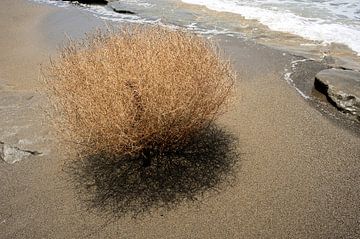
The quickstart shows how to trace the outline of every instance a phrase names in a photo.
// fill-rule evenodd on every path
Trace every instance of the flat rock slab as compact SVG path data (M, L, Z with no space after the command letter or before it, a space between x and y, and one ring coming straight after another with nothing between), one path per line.
M330 103L331 103L335 106L340 110L344 112L352 115L360 121L360 72L355 71L351 70L333 69L327 69L320 72L316 75L314 84L316 89L322 93L325 94Z

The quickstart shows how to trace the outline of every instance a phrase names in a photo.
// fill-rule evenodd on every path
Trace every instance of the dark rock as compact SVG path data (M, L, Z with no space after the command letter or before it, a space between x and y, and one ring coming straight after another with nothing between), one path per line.
M120 14L131 14L132 15L137 13L134 12L129 10L125 10L115 9L113 8L114 11Z
M66 0L72 2L76 2L84 4L94 4L101 5L105 5L109 2L106 0Z
M135 4L131 3L117 2L118 1L109 3L109 5L113 10L114 11L121 14L129 14L133 15L139 13L139 12L143 12L147 9L145 7L139 6Z
M350 70L334 69L328 69L320 72L316 75L314 85L317 90L325 95L330 103L343 112L348 113L354 116L360 121L360 72Z

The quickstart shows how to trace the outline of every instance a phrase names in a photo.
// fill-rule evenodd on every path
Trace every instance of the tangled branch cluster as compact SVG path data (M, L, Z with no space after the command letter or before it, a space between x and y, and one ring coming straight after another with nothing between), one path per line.
M71 42L61 50L59 58L52 61L51 66L44 71L44 77L53 108L52 117L62 138L69 142L72 148L83 154L89 155L103 153L109 155L140 155L154 152L158 153L175 150L188 142L193 135L209 125L221 112L232 91L235 77L228 62L221 59L217 50L212 43L198 36L179 30L171 30L158 27L128 27L118 31L104 32L96 32L80 42Z

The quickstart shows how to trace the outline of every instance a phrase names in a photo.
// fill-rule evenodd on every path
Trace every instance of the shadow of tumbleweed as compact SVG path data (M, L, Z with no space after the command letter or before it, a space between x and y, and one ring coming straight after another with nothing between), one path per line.
M80 160L72 161L66 166L67 170L75 184L76 190L82 202L85 202L87 209L94 210L120 217L128 214L135 216L159 207L170 209L184 201L195 200L205 192L209 190L218 190L221 182L230 182L234 177L234 167L238 157L236 150L236 139L231 135L218 127L213 125L194 137L190 143L175 152L152 156L150 166L144 167L139 158L111 158L104 155L94 155Z

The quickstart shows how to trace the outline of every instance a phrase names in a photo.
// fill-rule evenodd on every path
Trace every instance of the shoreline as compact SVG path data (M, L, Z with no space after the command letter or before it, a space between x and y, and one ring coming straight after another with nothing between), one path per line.
M150 1L149 6L143 6L136 3L126 3L118 4L98 5L76 4L60 2L54 2L50 3L45 0L44 5L64 7L70 9L76 6L93 15L100 19L115 23L124 23L153 24L160 22L171 27L181 27L205 36L232 36L241 40L249 40L281 51L292 52L292 54L318 61L330 62L334 66L340 66L353 69L360 70L360 55L346 45L345 44L332 42L328 43L324 40L311 40L289 32L272 30L267 26L254 19L248 19L240 15L235 13L211 10L204 6L181 2L183 1L173 2L170 4L165 1L161 1L161 4L167 5L163 7ZM179 12L175 11L170 14L165 14L175 6L181 10ZM130 15L126 14L119 14L115 11L126 11L129 10L134 13Z
M186 201L173 205L173 209L157 208L136 218L111 212L102 212L100 208L88 208L63 166L69 162L57 148L51 132L42 118L41 106L44 102L37 81L40 64L47 64L48 56L56 53L56 46L63 41L65 32L76 38L93 28L103 24L100 20L78 9L58 9L21 0L5 0L0 3L0 9L5 9L0 15L6 28L0 28L0 47L3 53L0 63L0 141L19 148L42 152L39 156L32 155L13 165L0 161L0 238L210 238L257 238L261 237L284 238L299 238L356 237L360 235L357 219L360 215L359 176L360 136L342 127L338 121L333 121L313 107L283 79L284 69L290 67L294 56L256 43L225 38L217 39L226 56L231 58L238 76L236 87L236 100L227 113L221 117L217 123L237 138L238 159L233 169L236 174L231 186L219 188L198 196L194 203ZM14 46L23 46L16 52Z

